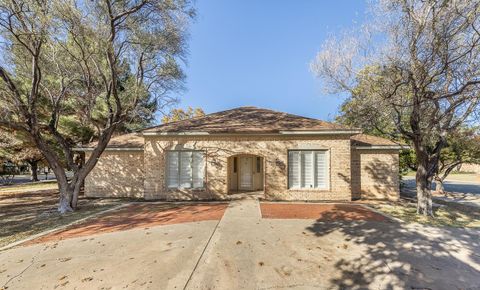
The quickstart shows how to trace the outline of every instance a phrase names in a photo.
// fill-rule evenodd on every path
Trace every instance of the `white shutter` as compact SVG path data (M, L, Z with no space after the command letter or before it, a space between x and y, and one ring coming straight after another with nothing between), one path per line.
M300 186L301 157L299 151L289 151L289 164L289 187L292 188L299 188Z
M204 152L194 152L193 154L192 163L193 188L203 188L204 186L205 161L204 160Z
M179 152L171 151L172 152L167 152L167 187L170 188L177 188L179 185Z
M304 188L313 188L314 186L314 159L313 161L314 156L312 151L302 151L302 182L301 187Z
M316 159L316 187L322 189L327 189L328 187L328 158L327 151L317 151L316 153L315 151Z
M183 188L191 188L192 186L192 152L190 151L181 151L180 154L180 187Z
M307 188L329 189L329 162L328 151L324 150L300 151L302 150L294 151L290 151L288 156L289 168L288 167L289 188Z

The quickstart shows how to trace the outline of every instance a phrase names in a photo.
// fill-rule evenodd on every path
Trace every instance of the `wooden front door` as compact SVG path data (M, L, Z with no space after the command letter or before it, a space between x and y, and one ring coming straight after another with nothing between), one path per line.
M240 157L239 160L240 169L239 172L239 190L253 190L253 172L252 168L253 162L253 157Z

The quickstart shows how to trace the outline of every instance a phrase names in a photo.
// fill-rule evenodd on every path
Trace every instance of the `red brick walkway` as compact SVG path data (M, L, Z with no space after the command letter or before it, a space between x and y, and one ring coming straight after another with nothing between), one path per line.
M172 204L174 203L150 204L133 204L115 211L110 212L79 224L74 225L66 229L46 235L25 243L24 245L40 243L78 237L87 236L95 234L113 232L127 230L136 228L192 222L211 220L219 220L221 219L228 204L224 203L212 204Z
M352 221L358 220L369 221L385 221L386 217L358 205L340 204L314 204L302 203L298 204L288 203L262 203L260 205L263 218L280 219L313 219L329 221L341 220Z

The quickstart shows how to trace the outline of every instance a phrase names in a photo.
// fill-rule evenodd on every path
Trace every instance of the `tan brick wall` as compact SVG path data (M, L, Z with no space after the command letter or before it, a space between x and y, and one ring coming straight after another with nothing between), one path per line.
M395 200L399 198L399 155L397 150L357 150L352 148L352 197L355 199L361 198L368 199L386 199Z
M252 154L261 156L265 158L265 194L267 199L290 200L351 200L350 177L350 141L348 136L320 136L316 137L304 136L293 137L283 136L264 136L226 137L218 136L214 137L208 136L204 137L196 136L146 136L144 160L145 164L145 199L164 199L168 200L187 199L223 199L228 195L227 161L228 157L239 154ZM287 177L288 167L288 149L328 149L330 153L330 189L322 191L316 190L289 190ZM206 190L167 190L165 186L165 150L178 149L187 149L206 150L207 154L206 161Z
M144 187L144 159L142 151L105 151L101 156L93 170L90 172L85 181L85 195L89 197L143 197ZM88 151L85 158L89 157Z

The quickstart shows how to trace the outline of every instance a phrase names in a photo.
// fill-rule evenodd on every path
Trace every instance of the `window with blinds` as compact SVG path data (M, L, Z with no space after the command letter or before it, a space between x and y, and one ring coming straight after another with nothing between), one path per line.
M204 188L205 164L205 151L167 151L166 173L167 188Z
M328 151L324 150L290 150L288 153L288 176L289 188L296 189L328 189L329 185L329 166Z

